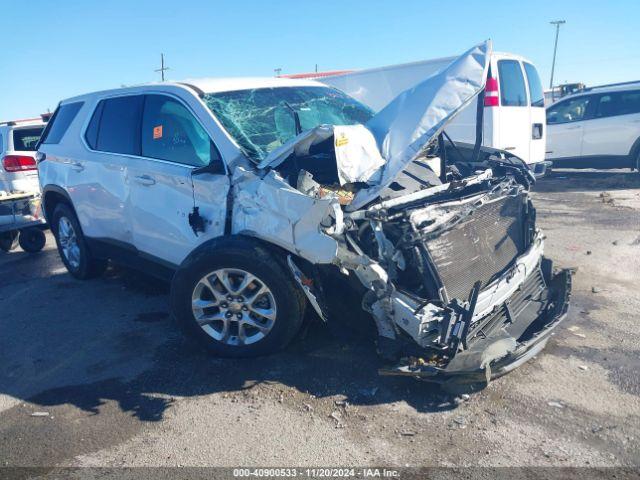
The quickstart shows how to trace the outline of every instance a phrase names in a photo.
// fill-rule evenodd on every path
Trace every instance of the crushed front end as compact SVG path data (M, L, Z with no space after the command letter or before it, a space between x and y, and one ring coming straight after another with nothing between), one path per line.
M370 266L358 268L355 272L369 291L364 300L364 308L371 312L377 324L379 351L393 366L381 370L381 374L408 375L443 383L470 383L487 381L518 366L543 348L551 333L567 312L571 280L569 271L554 271L551 261L543 257L543 235L535 224L535 212L527 188L510 175L496 177L488 170L482 174L381 202L361 211L354 212L345 219L350 228L346 234L350 248L368 258L385 272L381 274Z

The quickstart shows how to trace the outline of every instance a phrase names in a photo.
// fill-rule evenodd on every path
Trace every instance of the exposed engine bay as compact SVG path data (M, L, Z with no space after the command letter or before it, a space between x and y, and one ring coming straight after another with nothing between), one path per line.
M377 325L379 353L387 360L397 364L382 373L414 375L440 381L460 381L460 374L477 381L491 378L491 364L499 371L499 360L522 356L518 352L566 312L570 283L569 272L554 274L551 262L542 256L543 238L535 223L536 214L527 192L535 179L525 163L506 152L485 148L474 151L474 145L455 143L444 134L427 148L425 156L412 161L381 194L379 198L365 208L350 212L346 209L360 189L368 186L363 182L341 182L336 161L337 138L331 136L319 142L299 156L294 153L276 169L278 174L293 188L312 198L337 200L341 208L321 227L339 243L335 264L347 275L355 273L365 288L361 307L371 313ZM291 258L289 264L321 318L329 319L331 310L322 287L336 271ZM539 339L546 344L546 336Z
M233 233L254 235L287 250L289 267L319 317L328 322L348 322L349 318L337 318L326 290L339 276L357 279L360 308L371 314L377 330L379 354L391 365L381 373L414 376L444 383L486 381L519 365L543 348L552 330L566 315L570 290L570 271L554 272L551 262L543 257L544 236L536 226L536 213L528 193L535 177L524 161L504 151L481 147L482 99L489 44L470 50L446 70L402 94L364 125L321 125L300 133L267 155L258 166L258 172L240 167L234 171ZM446 124L479 94L475 145L456 142L446 134Z

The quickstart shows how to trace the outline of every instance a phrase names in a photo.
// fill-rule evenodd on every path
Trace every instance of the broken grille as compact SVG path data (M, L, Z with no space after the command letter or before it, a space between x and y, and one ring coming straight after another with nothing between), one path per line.
M437 237L429 240L425 244L450 299L456 298L467 300L475 282L480 280L482 289L505 272L524 251L525 247L524 222L524 193L514 196L506 196L478 207L473 213Z

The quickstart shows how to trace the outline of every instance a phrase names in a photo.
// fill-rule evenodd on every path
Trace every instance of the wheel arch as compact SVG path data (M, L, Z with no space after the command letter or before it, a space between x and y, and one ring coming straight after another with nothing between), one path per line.
M180 272L197 262L204 256L223 248L240 249L249 251L257 247L263 250L279 264L284 272L291 278L303 300L306 304L306 297L302 289L295 278L287 262L287 256L290 255L295 259L299 259L306 262L307 261L283 248L273 244L260 238L244 234L231 234L217 237L206 241L197 247L183 260L173 276L172 283L180 280Z
M632 146L629 153L629 156L632 163L632 168L636 168L640 171L640 137L638 137Z
M61 203L64 203L69 206L77 217L77 212L76 212L68 192L63 188L57 185L48 184L42 190L42 205L45 218L51 227L52 216L56 206Z

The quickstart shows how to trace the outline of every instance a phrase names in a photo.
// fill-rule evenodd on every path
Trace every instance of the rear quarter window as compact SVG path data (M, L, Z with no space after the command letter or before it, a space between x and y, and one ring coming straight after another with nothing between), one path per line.
M36 151L36 146L43 132L44 127L35 127L33 128L22 128L13 131L13 149L17 151Z
M61 140L83 104L83 102L76 102L60 105L49 122L44 132L41 144L58 144Z
M532 64L524 62L523 64L525 69L529 89L530 99L530 105L536 107L544 107L544 94L541 82L536 68Z
M498 71L500 86L500 90L501 106L527 106L527 99L525 81L519 61L513 60L500 60L498 63Z

